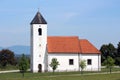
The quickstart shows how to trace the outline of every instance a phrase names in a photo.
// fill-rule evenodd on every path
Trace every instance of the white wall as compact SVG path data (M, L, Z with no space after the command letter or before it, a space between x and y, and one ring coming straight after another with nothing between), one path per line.
M58 60L60 64L57 69L56 71L78 71L82 69L79 68L79 64L80 60L86 60L86 64L87 66L86 67L84 70L89 71L96 71L101 70L98 68L101 68L101 62L100 55L96 54L79 54L75 53L77 54L73 53L68 53L70 54L62 53L63 54L59 53L52 53L54 54L50 53L48 55L48 71L52 71L52 69L49 65L51 62L52 58L57 58L57 60ZM69 65L69 59L74 59L74 65ZM87 63L87 59L91 59L92 61L92 65L87 65Z
M45 61L45 55L46 51L47 37L47 25L45 24L32 24L31 27L31 70L34 72L38 72L38 65L41 64L42 66L42 70L44 73L45 67L44 65ZM40 36L38 32L39 27L40 28L42 29L42 35Z
M81 54L80 56L80 60L86 60L86 64L87 66L86 67L84 70L89 71L98 71L100 68L101 64L100 55L96 54ZM91 65L87 65L87 64L87 60L90 59L91 59L92 63Z
M51 62L52 58L57 58L58 61L60 65L58 67L56 71L78 71L79 70L78 59L78 54L73 53L72 55L72 53L68 54L64 53L63 54L59 53L61 54L58 53L54 54L56 53L51 54L50 52L48 55L48 71L52 71L52 69L49 65ZM74 65L69 65L69 59L74 59Z

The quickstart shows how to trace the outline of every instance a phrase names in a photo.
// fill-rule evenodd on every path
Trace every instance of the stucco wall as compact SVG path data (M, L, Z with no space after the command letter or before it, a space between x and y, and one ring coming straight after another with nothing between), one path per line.
M81 54L80 56L80 60L86 60L86 65L87 65L85 69L83 70L90 71L98 71L100 67L101 63L100 65L100 55L96 54ZM88 59L91 59L91 65L88 65L87 62Z
M38 65L41 64L42 66L42 70L44 73L45 68L44 70L45 67L45 63L44 62L45 58L44 60L46 51L47 37L47 25L45 24L34 24L32 25L31 26L31 70L34 72L38 72ZM41 28L42 30L42 35L39 35L38 29Z
M52 71L52 69L49 65L51 62L52 58L57 58L58 61L60 65L58 67L56 71L78 71L79 68L78 63L78 54L70 54L72 53L68 54L64 53L63 54L59 53L61 54L58 53L54 54L56 53L52 54L48 54L48 71ZM74 59L74 65L69 65L69 59Z
M79 64L80 60L86 60L86 64L87 66L86 67L84 70L87 71L96 71L100 70L101 64L100 59L100 55L96 54L79 54L75 53L77 54L73 53L72 54L70 53L71 54L61 53L63 54L59 53L61 54L57 53L49 53L48 56L48 71L52 71L52 69L49 65L51 62L52 58L57 58L58 61L60 65L58 67L56 71L78 71L82 69L79 68ZM69 59L74 59L74 65L69 65ZM87 60L90 59L91 59L92 63L91 65L87 65L87 64Z

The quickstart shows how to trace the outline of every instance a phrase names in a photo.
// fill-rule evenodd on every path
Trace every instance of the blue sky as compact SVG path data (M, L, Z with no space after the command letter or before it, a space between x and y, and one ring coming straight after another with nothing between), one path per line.
M87 39L92 43L99 49L102 44L104 44L113 43L116 47L120 39L120 0L0 0L0 23L1 21L0 30L0 46L5 47L11 46L14 45L30 45L30 23L33 18L38 10L39 7L39 10L46 20L48 24L48 35L51 36L79 36L80 39Z

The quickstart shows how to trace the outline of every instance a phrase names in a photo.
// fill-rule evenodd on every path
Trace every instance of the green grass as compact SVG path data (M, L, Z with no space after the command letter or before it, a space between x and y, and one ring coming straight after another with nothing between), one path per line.
M108 68L103 68L102 67L101 72L110 72L110 69ZM111 72L112 70L112 72L119 71L120 71L120 68L112 68Z
M6 73L0 74L0 80L120 80L120 73L116 73L112 74L114 73L110 74L100 74L86 75L82 74L84 75L78 74L71 75L73 74L71 74L72 72L68 74L64 73L63 74L61 73L57 74L59 73L55 73L55 75L54 75L51 73L33 73L35 74L31 73L25 73L25 77L23 78L21 73Z
M34 74L29 72L25 73L25 77L23 78L21 73L1 73L0 76L0 80L120 80L120 73L115 73L109 74L109 69L105 68L104 68L99 72L95 72L91 71L87 72L88 71L83 72L83 75L80 74L80 72L56 72L55 71L54 76L52 72L42 73L34 73ZM112 70L113 72L118 71L120 71L120 68L113 68ZM95 73L101 73L103 72L108 72L108 74L94 74L90 75L88 74ZM12 69L15 67L11 66L6 70Z

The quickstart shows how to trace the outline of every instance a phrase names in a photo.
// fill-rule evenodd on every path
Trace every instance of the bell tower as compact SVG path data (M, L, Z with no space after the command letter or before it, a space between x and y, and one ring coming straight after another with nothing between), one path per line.
M31 31L31 36L30 34L31 40L31 62L30 66L31 70L33 73L38 72L45 72L47 69L46 65L47 67L47 61L46 57L47 55L46 51L47 39L47 23L45 19L43 17L39 11L38 11L33 19L30 24L31 26L30 25Z

